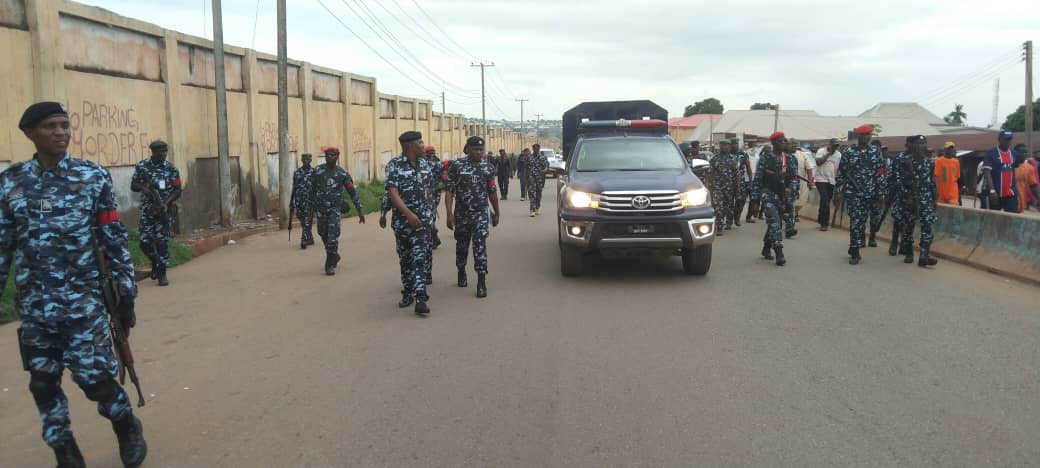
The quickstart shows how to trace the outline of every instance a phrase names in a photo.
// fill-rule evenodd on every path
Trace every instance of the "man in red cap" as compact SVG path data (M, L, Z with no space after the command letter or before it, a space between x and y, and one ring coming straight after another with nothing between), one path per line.
M786 265L786 259L783 252L783 237L781 233L781 221L779 211L787 207L787 201L792 194L797 192L799 184L797 162L794 155L785 151L787 140L783 132L774 132L770 137L772 148L764 147L758 161L752 185L751 197L753 206L763 206L768 227L763 240L762 258L774 259L772 251L776 251L775 262L778 266Z
M845 197L850 226L849 263L856 266L861 260L860 249L865 246L865 231L868 218L880 218L880 207L876 201L879 176L884 173L879 146L869 145L874 129L872 125L866 124L855 128L857 144L849 147L843 153L836 180L835 189ZM875 248L877 244L872 234L870 246Z

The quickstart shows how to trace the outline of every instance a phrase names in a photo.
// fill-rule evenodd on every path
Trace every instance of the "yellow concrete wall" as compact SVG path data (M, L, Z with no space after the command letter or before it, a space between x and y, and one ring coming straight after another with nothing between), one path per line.
M311 103L308 122L309 123L310 141L304 145L304 150L309 152L316 153L324 146L334 146L340 148L341 152L345 152L345 141L343 115L344 107L342 103L315 101Z
M17 127L21 114L34 100L33 93L32 70L33 64L30 34L26 31L15 29L0 27L0 53L4 58L4 65L0 69L0 88L4 97L0 100L0 161L18 161L30 158L34 151L33 145Z

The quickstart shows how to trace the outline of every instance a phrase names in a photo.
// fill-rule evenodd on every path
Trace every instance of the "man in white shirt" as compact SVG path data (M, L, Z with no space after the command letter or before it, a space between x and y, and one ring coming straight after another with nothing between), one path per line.
M830 213L831 201L833 197L837 171L841 158L841 153L838 149L840 143L838 139L831 139L828 146L817 151L815 158L816 168L813 180L819 193L819 203L818 220L821 231L828 231L831 217Z
M798 164L798 173L807 187L801 185L796 198L795 209L795 221L800 223L800 209L808 202L808 195L811 190L815 189L814 171L816 166L815 159L810 151L800 146L797 141L791 140L792 149Z

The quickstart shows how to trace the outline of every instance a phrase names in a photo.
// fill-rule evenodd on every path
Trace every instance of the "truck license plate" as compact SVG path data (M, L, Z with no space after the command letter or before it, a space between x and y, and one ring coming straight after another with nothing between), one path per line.
M650 225L629 225L628 230L629 234L649 234L654 232L654 226Z

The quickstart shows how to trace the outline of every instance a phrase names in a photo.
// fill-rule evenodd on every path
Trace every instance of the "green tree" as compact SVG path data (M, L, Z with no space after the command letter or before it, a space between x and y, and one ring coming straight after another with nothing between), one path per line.
M944 119L946 123L954 125L963 126L967 115L963 110L963 104L955 104L955 110L949 113Z
M757 103L757 102L751 105L750 110L775 110L779 106L771 103Z
M1025 130L1025 106L1023 105L1018 107L1016 111L1008 116L1002 127L1013 131L1020 132ZM1033 131L1040 130L1040 99L1037 99L1033 106Z
M697 114L722 114L724 111L724 107L720 101L715 98L709 98L699 101L691 105L686 106L683 116L686 117Z

